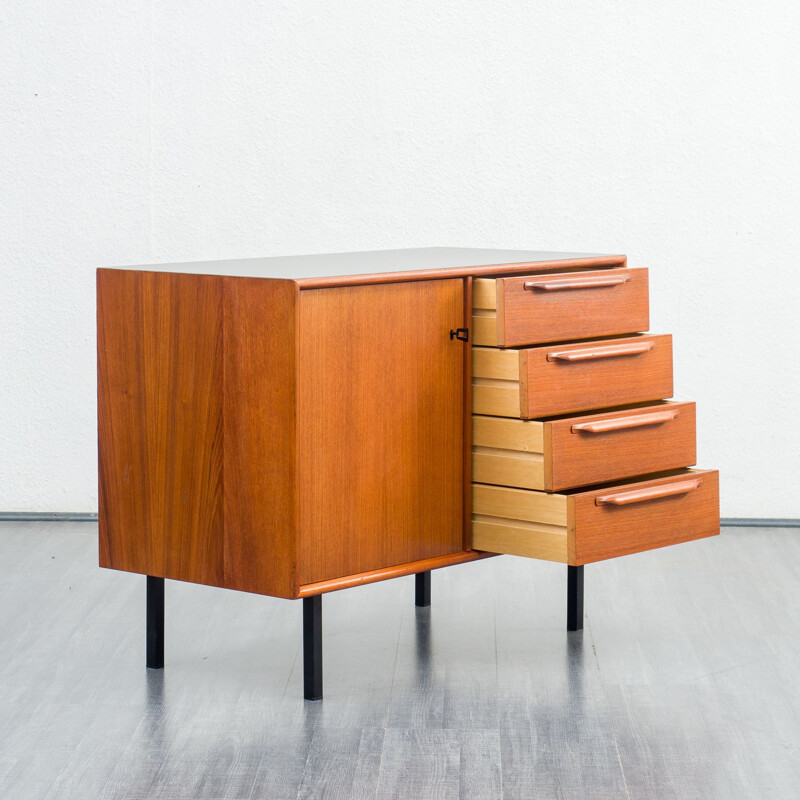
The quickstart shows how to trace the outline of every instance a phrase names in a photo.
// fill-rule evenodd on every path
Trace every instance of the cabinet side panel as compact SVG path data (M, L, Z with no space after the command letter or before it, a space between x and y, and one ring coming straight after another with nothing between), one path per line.
M102 566L180 580L219 585L222 579L222 278L215 277L111 270L98 270L98 422L100 562Z
M288 597L295 597L297 588L295 565L295 472L296 436L295 411L296 381L295 361L297 288L292 281L254 279L224 278L224 480L225 536L225 586L245 591Z
M463 551L463 526L465 343L450 338L449 330L465 326L464 282L459 279L300 291L299 305L298 448L299 551L303 556L298 568L301 585Z

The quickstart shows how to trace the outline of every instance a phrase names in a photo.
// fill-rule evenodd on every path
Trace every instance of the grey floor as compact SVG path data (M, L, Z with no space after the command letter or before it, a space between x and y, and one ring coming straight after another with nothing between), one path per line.
M730 529L720 537L586 567L586 630L565 633L565 566L504 557L434 572L432 609L416 610L411 577L327 595L324 599L325 699L315 704L302 701L301 603L168 582L166 670L144 670L144 577L97 569L94 523L27 523L0 524L0 798L367 798L750 798L800 798L800 530Z

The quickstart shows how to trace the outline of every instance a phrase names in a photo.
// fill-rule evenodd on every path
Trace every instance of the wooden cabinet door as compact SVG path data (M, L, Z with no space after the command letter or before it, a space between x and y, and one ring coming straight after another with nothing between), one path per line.
M297 441L298 475L298 580L302 584L350 575L464 550L464 467L465 369L468 345L450 337L449 330L465 326L465 280L448 279L300 291L298 314Z

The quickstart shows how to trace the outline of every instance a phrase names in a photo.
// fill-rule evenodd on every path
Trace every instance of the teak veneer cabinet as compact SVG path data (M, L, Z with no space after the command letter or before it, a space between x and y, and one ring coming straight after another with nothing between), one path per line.
M418 605L430 604L430 570L506 552L568 563L568 628L582 626L583 563L718 533L716 473L684 470L695 461L694 403L664 403L672 393L671 337L642 335L649 325L647 269L627 269L625 256L434 248L103 269L97 272L100 565L147 575L147 665L163 667L164 578L304 600L305 697L315 699L322 695L321 596L325 592L414 573Z

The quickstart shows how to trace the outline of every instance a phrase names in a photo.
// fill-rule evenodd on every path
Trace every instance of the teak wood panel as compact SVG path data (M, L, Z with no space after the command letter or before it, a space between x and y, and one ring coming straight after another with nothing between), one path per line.
M686 402L654 404L612 412L541 421L482 416L473 416L472 471L475 482L549 491L555 491L691 466L696 460L695 431L695 404Z
M224 416L225 578L228 585L244 591L291 597L297 593L296 552L296 309L298 290L291 281L250 279L226 279L224 295Z
M114 270L98 270L98 414L101 566L180 580L287 597L296 596L294 531L295 527L295 288L293 282Z
M544 423L545 453L545 490L552 491L617 480L638 475L665 471L691 466L696 462L696 407L693 401L643 406L635 409L548 421Z
M626 337L512 350L473 347L473 412L484 415L535 418L586 411L599 408L666 399L673 393L671 335L646 335ZM556 355L586 354L591 355L596 352L599 356L574 361L553 359ZM608 351L631 346L644 350L633 354L607 356Z
M301 291L299 298L298 417L299 580L302 585L463 551L465 368L467 344L450 338L449 330L464 326L464 280L449 280Z
M585 491L555 494L495 486L473 485L473 547L480 550L565 562L575 566L719 534L719 498L717 471L687 470L661 478L614 484ZM612 502L599 504L600 497ZM614 506L615 498L624 504Z
M670 335L646 335L634 337L567 345L554 345L520 350L520 411L523 418L533 418L669 398L673 395L672 340ZM628 344L652 345L651 349L634 354L575 361L553 360L556 354L597 351Z
M615 269L587 272L540 274L506 278L476 280L476 298L474 305L473 326L475 330L474 342L479 345L510 347L547 342L631 333L648 330L649 324L648 269Z
M223 515L222 332L223 278L110 270L100 270L97 277L98 363L99 528L99 558L101 566L213 585L224 585L223 548Z
M692 470L670 477L578 493L570 497L570 531L569 564L579 565L692 540L718 535L720 530L718 471ZM598 498L628 492L643 491L658 487L668 488L695 479L698 485L684 493L664 496L624 505L598 504Z

